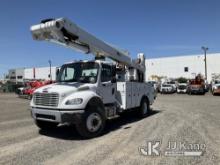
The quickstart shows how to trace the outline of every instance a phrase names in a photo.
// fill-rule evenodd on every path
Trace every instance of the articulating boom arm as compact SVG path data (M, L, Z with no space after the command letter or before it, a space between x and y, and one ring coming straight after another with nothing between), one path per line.
M54 20L55 19L50 19L42 21L41 23L33 26L31 28L33 39L38 40L45 40L47 41L56 43L82 52L87 54L90 53L94 54L96 56L102 56L107 57L111 59L120 63L124 64L129 67L132 67L141 71L144 72L145 68L142 59L138 58L142 61L138 64L133 60L130 57L127 53L115 48L114 47L110 45L90 34L67 19L63 18L61 18Z

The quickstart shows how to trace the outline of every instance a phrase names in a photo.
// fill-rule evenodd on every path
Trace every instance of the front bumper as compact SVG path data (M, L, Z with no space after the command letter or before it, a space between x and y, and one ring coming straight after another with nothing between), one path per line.
M162 91L160 92L165 93L169 93L167 94L171 93L174 93L174 91L170 89L162 89Z
M51 122L60 123L64 123L73 124L78 123L81 119L82 114L86 111L84 110L59 110L49 109L45 109L33 107L31 109L31 116L36 120L41 120Z
M205 90L201 88L196 89L195 87L194 89L189 90L192 92L190 93L196 93L194 94L200 93L204 93Z

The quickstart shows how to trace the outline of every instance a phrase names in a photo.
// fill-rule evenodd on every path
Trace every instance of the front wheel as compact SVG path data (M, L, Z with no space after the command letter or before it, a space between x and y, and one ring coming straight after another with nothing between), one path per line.
M105 120L106 122L103 111L101 107L97 106L97 107L87 109L85 113L82 117L81 122L76 125L76 128L79 134L83 137L88 138L92 138L97 136L101 134L105 126Z

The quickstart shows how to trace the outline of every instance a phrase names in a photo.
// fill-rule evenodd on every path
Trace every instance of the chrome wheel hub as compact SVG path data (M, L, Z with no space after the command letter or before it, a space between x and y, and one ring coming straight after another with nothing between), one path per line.
M97 113L96 112L91 114L90 114L87 119L86 123L87 129L91 132L96 132L101 127L102 121L101 116Z

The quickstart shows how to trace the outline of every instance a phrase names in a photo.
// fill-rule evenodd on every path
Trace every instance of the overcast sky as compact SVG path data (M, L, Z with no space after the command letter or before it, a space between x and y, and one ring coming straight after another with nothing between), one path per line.
M58 1L52 0L21 0L17 1L7 0L1 0L0 5L0 58L0 78L10 68L47 66L50 58L54 66L58 66L65 62L71 61L75 59L86 59L94 57L90 55L84 55L65 48L44 42L33 41L29 30L31 25L39 23L42 19L49 18L67 17L86 30L99 38L128 51L135 57L138 52L144 52L147 58L181 55L196 54L202 54L201 48L202 44L210 48L209 52L220 52L220 0L68 0L62 0Z

